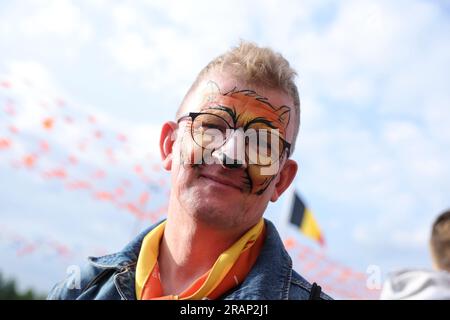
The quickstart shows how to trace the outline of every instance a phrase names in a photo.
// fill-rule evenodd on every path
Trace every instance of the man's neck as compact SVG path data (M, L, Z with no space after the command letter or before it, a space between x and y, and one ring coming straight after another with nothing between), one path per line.
M199 277L209 270L213 265L221 253L230 247L242 235L242 231L233 231L216 229L195 220L190 215L185 213L180 210L175 214L171 214L170 208L165 228L164 235L161 241L158 261L160 269L161 282L165 296L172 294L178 295L182 292Z

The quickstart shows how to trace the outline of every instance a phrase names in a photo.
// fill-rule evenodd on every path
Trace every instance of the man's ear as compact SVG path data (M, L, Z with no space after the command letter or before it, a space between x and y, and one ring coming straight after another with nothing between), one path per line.
M290 159L288 159L281 170L273 193L270 200L273 202L277 201L278 199L291 184L293 181L296 175L298 169L298 165L294 160Z
M166 122L163 126L161 131L160 140L160 150L163 167L165 170L170 171L172 167L173 153L173 148L176 138L177 123L172 122Z

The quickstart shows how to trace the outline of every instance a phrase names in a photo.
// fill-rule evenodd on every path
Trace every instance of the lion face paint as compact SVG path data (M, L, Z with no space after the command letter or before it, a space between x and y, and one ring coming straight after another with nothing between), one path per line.
M233 138L239 134L245 136L249 132L276 132L276 135L272 134L267 135L273 139L276 137L277 144L283 142L282 146L274 146L270 145L271 141L267 141L271 150L276 148L279 154L278 163L286 153L285 144L290 145L284 140L290 117L291 108L285 105L278 107L272 105L267 98L258 95L255 91L249 90L240 90L234 89L222 94L216 83L210 81L208 84L208 90L203 95L200 112L193 115L208 118L213 123L208 126L222 129L226 127L232 132L240 132L230 134ZM263 165L250 162L247 156L244 168L248 187L248 192L259 195L265 191L275 177L279 170L277 163L276 170L267 171ZM227 140L224 144L212 149L211 154L220 164L227 155L227 148L235 146ZM186 146L182 152L182 158L191 160L193 151L204 155L204 146L199 142L190 144L193 149ZM193 128L198 121L194 119L188 127L191 129L191 137L194 142L198 139ZM202 163L208 163L202 155ZM204 113L199 116L198 113ZM189 145L184 143L185 146ZM228 167L234 167L226 165Z

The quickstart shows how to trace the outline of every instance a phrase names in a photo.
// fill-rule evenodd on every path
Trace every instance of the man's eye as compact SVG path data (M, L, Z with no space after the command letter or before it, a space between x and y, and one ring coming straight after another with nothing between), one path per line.
M225 131L226 128L224 126L210 123L211 124L204 124L206 123L202 124L202 128L203 130L214 129L222 131Z
M258 134L258 140L259 144L270 145L272 141L272 139L271 135L267 135L266 133L260 134L262 133Z

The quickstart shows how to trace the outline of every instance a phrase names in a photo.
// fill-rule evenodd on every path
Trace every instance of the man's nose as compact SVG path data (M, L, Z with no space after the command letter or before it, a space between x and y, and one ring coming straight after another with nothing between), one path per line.
M222 147L217 150L213 151L213 156L218 160L223 167L231 169L246 168L245 143L245 138L244 133L242 129L236 129L232 134L227 141Z

